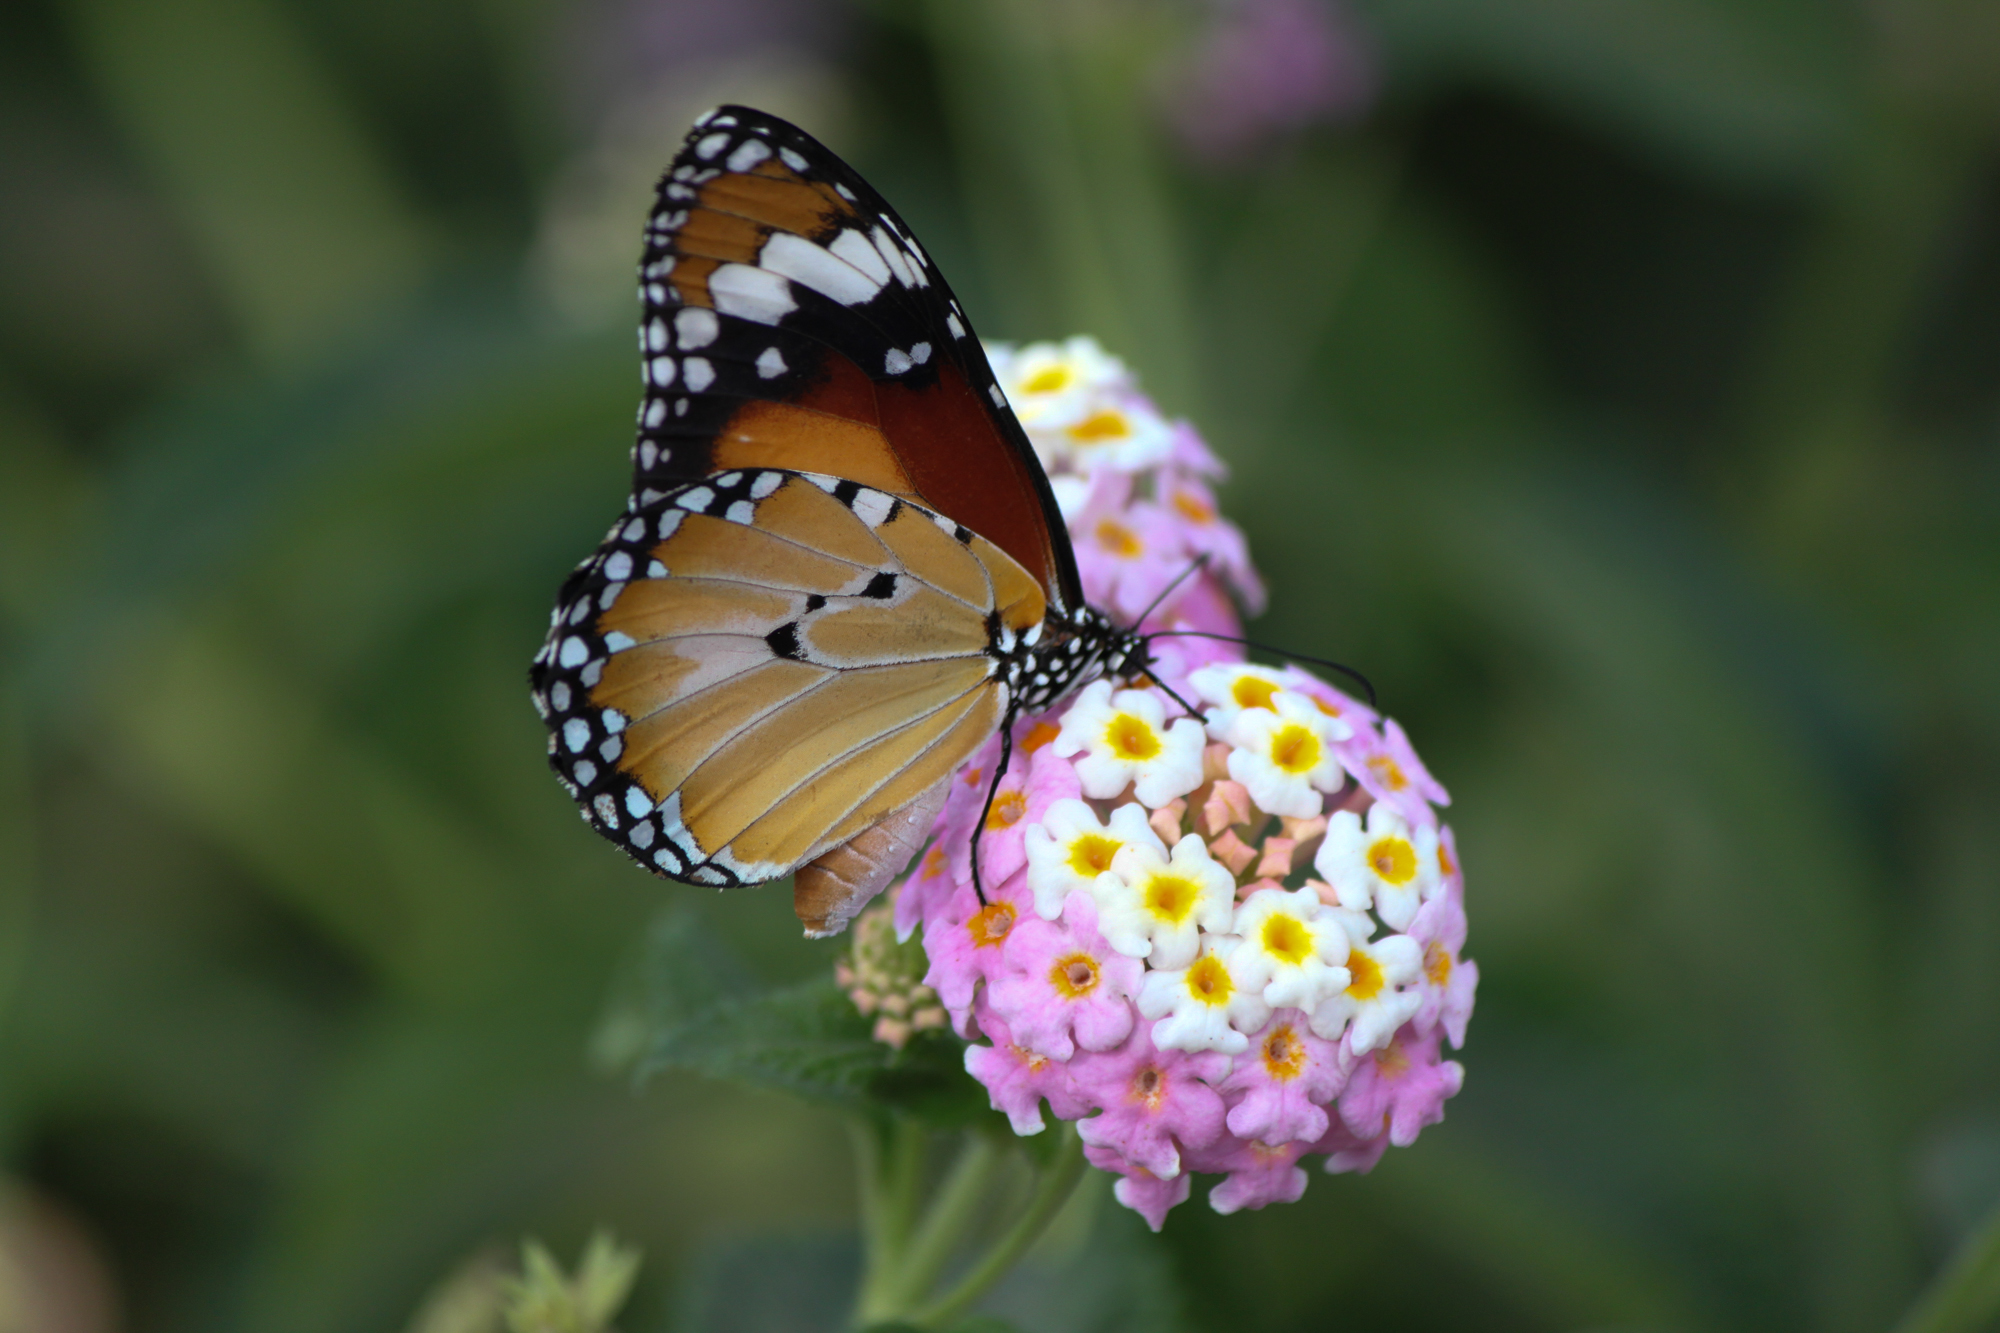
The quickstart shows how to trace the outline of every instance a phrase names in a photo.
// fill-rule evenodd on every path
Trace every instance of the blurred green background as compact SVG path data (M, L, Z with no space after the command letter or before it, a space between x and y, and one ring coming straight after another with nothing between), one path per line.
M797 119L851 158L907 216L988 338L1096 333L1235 465L1226 500L1273 587L1261 635L1363 665L1453 795L1483 989L1450 1118L1368 1177L1316 1178L1302 1203L1222 1220L1196 1199L1154 1240L1106 1208L1084 1253L1150 1294L1146 1328L1884 1330L2000 1195L2000 7L1989 0L1186 0L18 0L0 10L0 1113L2 1322L30 1333L396 1330L455 1265L533 1232L568 1256L602 1222L648 1254L626 1333L695 1326L703 1281L758 1285L839 1244L853 1207L845 1138L831 1114L685 1077L633 1088L592 1066L591 1034L656 910L685 900L775 979L828 969L832 948L798 941L785 892L717 896L650 880L581 828L547 773L523 678L555 586L621 503L636 388L630 273L650 184L694 113L736 99ZM1037 1328L1136 1327L1138 1306L1055 1284Z

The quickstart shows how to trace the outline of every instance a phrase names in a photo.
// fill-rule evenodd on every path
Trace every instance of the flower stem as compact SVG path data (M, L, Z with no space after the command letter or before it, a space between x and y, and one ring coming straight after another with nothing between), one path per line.
M2000 1206L1996 1208L1978 1231L1966 1241L1945 1269L1900 1322L1895 1333L1968 1333L1984 1327L2000 1309Z
M926 1139L922 1126L899 1118L887 1123L858 1119L853 1123L864 1246L864 1272L857 1297L856 1320L862 1326L900 1314L896 1304L900 1277L915 1215Z
M987 1195L995 1175L1004 1160L1000 1147L984 1134L972 1134L936 1195L906 1252L891 1295L898 1308L905 1311L925 1298L966 1232L989 1202Z
M1080 1182L1086 1164L1074 1126L1065 1122L1055 1131L1061 1138L1054 1158L1042 1171L1027 1209L1001 1239L983 1255L950 1291L912 1316L913 1323L932 1328L944 1327L961 1315L1018 1261L1049 1224Z

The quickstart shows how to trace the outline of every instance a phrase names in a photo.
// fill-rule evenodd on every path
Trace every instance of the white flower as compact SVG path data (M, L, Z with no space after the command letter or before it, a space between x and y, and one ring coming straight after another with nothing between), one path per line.
M1121 360L1105 352L1093 337L1078 336L1061 343L1037 342L1016 348L1000 345L987 348L998 381L1022 425L1031 432L1061 431L1087 418L1099 399L1111 390L1130 389L1131 379Z
M1228 760L1229 775L1244 786L1258 807L1279 815L1306 819L1322 812L1320 792L1337 791L1346 779L1332 745L1352 735L1345 723L1322 712L1309 698L1281 690L1272 696L1270 708L1243 708L1235 715L1226 738L1232 747Z
M1278 670L1251 663L1222 663L1203 667L1189 674L1187 681L1201 699L1216 706L1207 710L1209 735L1222 741L1238 714L1246 708L1272 709L1272 699L1284 686L1284 678Z
M1164 859L1167 848L1148 823L1144 808L1130 802L1113 811L1108 824L1101 822L1088 804L1070 797L1052 802L1039 822L1024 829L1028 885L1034 894L1036 912L1048 921L1057 919L1071 890L1089 888L1098 876L1110 870L1115 854L1128 843L1149 846Z
M1266 888L1253 893L1237 910L1231 932L1242 940L1231 960L1237 983L1258 992L1269 1007L1295 1008L1310 1012L1326 999L1346 989L1352 979L1344 964L1350 946L1346 930L1323 906L1313 888L1305 888L1292 892Z
M1075 766L1084 794L1093 799L1116 798L1130 783L1138 800L1149 808L1157 808L1201 786L1204 738L1201 726L1191 719L1177 719L1171 728L1164 726L1164 709L1158 697L1142 690L1125 690L1113 695L1109 681L1099 680L1087 686L1064 716L1053 753L1064 758L1084 751Z
M1081 471L1089 472L1101 467L1120 472L1139 471L1165 461L1174 449L1173 427L1149 404L1133 395L1101 395L1081 417L1059 428L1035 431L1037 439L1048 444L1058 456L1068 456Z
M1141 1015L1158 1020L1152 1030L1152 1042L1161 1049L1212 1050L1234 1055L1248 1048L1248 1034L1258 1031L1270 1018L1270 1009L1254 989L1245 985L1232 966L1242 943L1226 936L1209 936L1199 957L1183 970L1149 970L1137 998Z
M1345 1029L1350 1051L1358 1056L1386 1045L1397 1029L1415 1015L1423 1000L1420 989L1398 989L1416 982L1422 972L1422 948L1406 935L1390 935L1378 940L1369 939L1374 927L1365 914L1339 909L1325 909L1346 930L1350 941L1346 964L1351 978L1346 988L1322 1001L1311 1014L1310 1025L1315 1034L1328 1041L1338 1040Z
M1391 929L1405 929L1424 902L1442 892L1437 831L1427 825L1413 830L1403 818L1380 802L1369 809L1365 831L1360 816L1350 811L1339 812L1330 819L1325 838L1313 861L1316 873L1334 888L1342 906L1358 912L1372 908Z
M1130 842L1115 855L1111 872L1098 877L1091 887L1099 905L1098 929L1112 947L1129 956L1149 959L1155 968L1183 968L1197 956L1200 930L1218 933L1228 930L1233 914L1235 880L1229 871L1211 858L1201 837L1189 833L1175 845L1169 858L1161 856L1155 845Z

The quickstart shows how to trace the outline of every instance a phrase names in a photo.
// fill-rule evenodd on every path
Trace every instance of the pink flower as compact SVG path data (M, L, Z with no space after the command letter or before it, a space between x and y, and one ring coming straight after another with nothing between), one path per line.
M1294 1009L1281 1009L1252 1041L1249 1049L1235 1059L1234 1069L1218 1089L1232 1103L1225 1122L1230 1133L1241 1139L1281 1144L1299 1140L1310 1143L1325 1134L1329 1120L1326 1108L1345 1085L1353 1061L1339 1042L1329 1042L1311 1034L1305 1015Z
M1367 792L1415 826L1434 826L1438 821L1431 804L1442 806L1451 803L1447 792L1427 771L1399 724L1392 719L1383 719L1381 733L1357 727L1353 739L1342 747L1342 760Z
M1121 1048L1105 1052L1080 1051L1068 1062L1075 1089L1082 1099L1102 1109L1102 1113L1077 1124L1083 1143L1109 1149L1164 1180L1180 1173L1179 1147L1205 1147L1224 1133L1225 1115L1223 1100L1213 1087L1228 1075L1229 1057L1212 1052L1161 1051L1153 1045L1147 1024L1139 1024Z
M1003 778L986 813L979 849L980 880L988 886L1010 878L1026 867L1025 830L1042 819L1051 804L1060 799L1080 797L1081 789L1074 765L1052 754L1046 745L1039 746L1032 755L1024 755L1024 738L1034 730L1029 726L1017 738L1007 775ZM962 845L954 856L953 871L959 882L971 882L971 838L962 834ZM968 805L970 812L963 827L968 835L984 803L991 772L990 766Z
M1461 1089L1464 1068L1455 1061L1440 1060L1440 1031L1420 1035L1407 1025L1392 1038L1387 1046L1358 1061L1338 1102L1343 1122L1358 1135L1386 1130L1391 1144L1401 1147L1414 1143L1421 1129L1442 1119L1444 1102Z
M1059 923L1052 923L1030 913L1014 927L1003 951L1005 971L990 982L987 996L994 1010L1006 1019L1016 1041L1026 1049L1060 1060L1069 1060L1078 1046L1097 1052L1114 1048L1126 1039L1135 1023L1133 1001L1138 992L1145 965L1112 949L1096 929L1097 905L1089 892L1075 892L1068 896Z
M1353 118L1373 99L1376 83L1372 57L1349 12L1322 0L1241 0L1216 7L1217 16L1174 82L1171 119L1190 149L1202 158L1223 161L1249 155L1269 139L1318 121Z
M1438 853L1440 876L1444 883L1447 894L1462 903L1464 887L1462 864L1455 842L1455 835L1449 825L1441 825L1439 832L1440 842Z
M907 940L916 928L932 916L941 912L954 891L945 841L933 840L900 888L894 891L894 926L898 942Z
M1210 1190L1209 1203L1216 1213L1226 1215L1242 1209L1257 1209L1272 1203L1293 1203L1302 1196L1309 1179L1297 1162L1312 1147L1310 1140L1275 1145L1253 1139L1225 1138L1205 1151L1189 1153L1189 1170L1205 1173L1227 1173L1227 1178Z
M1347 723L1356 735L1343 746L1343 755L1350 753L1361 754L1377 743L1365 733L1372 732L1379 720L1379 714L1372 708L1299 667L1288 664L1282 671L1284 689L1312 697L1329 714Z
M1477 964L1460 958L1467 934L1467 919L1460 897L1448 892L1424 904L1410 924L1406 933L1423 948L1422 971L1418 984L1423 1000L1411 1022L1417 1031L1429 1032L1441 1022L1454 1048L1461 1048L1473 1005L1478 976Z
M1029 1136L1044 1129L1040 1106L1045 1098L1057 1118L1072 1121L1090 1109L1075 1096L1068 1065L1016 1046L1006 1025L981 1001L976 1018L979 1031L991 1039L992 1045L968 1045L964 1055L966 1071L987 1089L992 1107L1007 1115L1016 1134Z
M1214 494L1204 483L1191 477L1163 480L1162 505L1176 522L1182 547L1190 556L1207 555L1209 571L1238 593L1252 616L1263 608L1265 596L1262 583L1249 559L1247 542L1241 530L1219 515Z
M1385 1129L1370 1139L1355 1134L1338 1116L1332 1119L1326 1134L1307 1150L1308 1154L1326 1154L1324 1169L1331 1175L1350 1171L1366 1175L1375 1166L1390 1144L1390 1133Z
M1114 1150L1102 1147L1085 1146L1086 1159L1093 1165L1120 1176L1112 1191L1118 1202L1141 1215L1154 1232L1161 1231L1167 1212L1190 1197L1192 1179L1186 1172L1164 1180L1141 1167L1126 1161Z
M1017 924L1034 914L1024 872L1001 884L988 886L986 906L981 906L968 879L955 890L941 911L934 912L924 922L923 946L930 965L923 982L937 993L963 1035L978 982L999 976L1003 969L1004 944Z
M1228 470L1207 445L1193 425L1185 420L1177 420L1172 424L1173 448L1168 460L1170 466L1201 477L1219 480L1226 478Z
M1162 507L1147 501L1134 501L1117 510L1089 509L1079 517L1074 549L1088 600L1128 623L1137 619L1190 564L1192 557L1183 544L1179 526Z

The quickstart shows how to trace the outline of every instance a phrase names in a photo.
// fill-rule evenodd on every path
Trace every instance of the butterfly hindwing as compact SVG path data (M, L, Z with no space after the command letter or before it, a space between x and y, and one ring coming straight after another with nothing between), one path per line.
M849 479L748 468L672 487L633 509L567 583L532 674L536 700L551 729L551 762L595 828L658 872L691 882L730 886L780 877L918 804L998 727L1010 700L993 647L1040 625L1047 609L1038 583L1005 552L933 510Z
M836 155L787 121L731 105L702 118L661 180L641 262L641 348L645 387L635 454L635 496L642 498L722 471L771 467L837 476L923 504L987 538L1030 572L1059 610L1082 606L1074 559L1048 484L956 297L893 209Z

